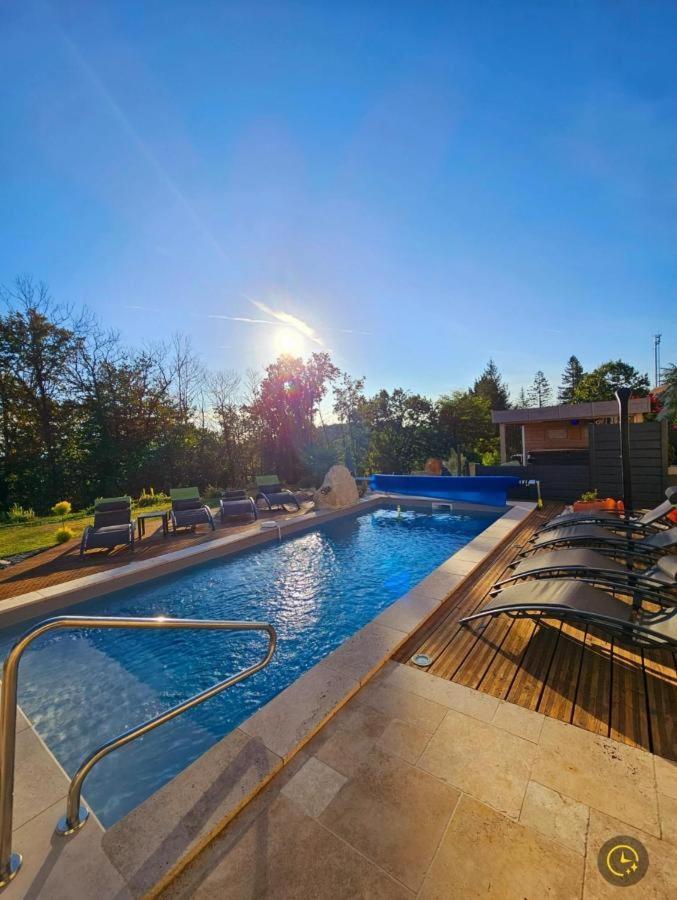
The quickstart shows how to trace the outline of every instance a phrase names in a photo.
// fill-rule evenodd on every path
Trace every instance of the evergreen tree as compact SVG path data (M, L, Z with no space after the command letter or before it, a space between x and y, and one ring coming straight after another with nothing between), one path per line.
M585 373L581 364L576 356L572 355L569 359L562 375L562 383L558 392L558 401L561 403L572 403L575 392L578 385Z
M543 407L548 405L552 396L552 390L550 384L543 372L540 369L535 375L533 383L527 394L531 406Z
M518 395L517 404L517 408L527 408L531 405L529 399L526 394L524 387L522 387Z
M509 408L509 391L507 386L504 382L493 359L490 359L480 377L474 381L472 392L475 396L480 397L488 401L490 409L497 410L504 410Z

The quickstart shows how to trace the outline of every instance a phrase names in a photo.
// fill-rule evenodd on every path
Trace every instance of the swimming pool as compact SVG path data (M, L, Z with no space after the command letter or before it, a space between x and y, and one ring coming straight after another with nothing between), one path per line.
M261 620L272 622L278 633L278 650L271 664L262 672L110 755L94 770L85 783L84 796L105 827L112 825L377 615L493 522L500 513L431 511L431 507L384 507L346 516L275 543L244 551L78 605L77 612L94 615L130 615ZM55 632L38 640L27 652L21 666L19 697L23 710L70 776L88 752L106 740L253 663L265 650L266 636L217 633L112 631L95 630L86 632ZM14 638L30 626L30 622L0 632L0 655L5 655Z

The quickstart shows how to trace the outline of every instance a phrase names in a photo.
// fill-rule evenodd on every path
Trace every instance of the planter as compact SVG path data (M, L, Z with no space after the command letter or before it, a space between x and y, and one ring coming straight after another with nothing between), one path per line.
M618 511L623 511L623 501L617 501L611 498L607 498L602 500L586 501L576 501L573 505L574 512Z

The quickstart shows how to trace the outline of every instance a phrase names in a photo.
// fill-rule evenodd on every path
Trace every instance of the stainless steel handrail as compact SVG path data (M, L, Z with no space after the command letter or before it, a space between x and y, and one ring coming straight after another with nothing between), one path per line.
M85 759L71 781L68 794L66 815L58 822L57 831L61 834L72 834L85 824L89 812L80 804L83 781L95 764L111 752L218 694L267 666L276 650L277 633L271 623L218 620L124 617L97 617L61 616L44 621L28 631L15 642L4 663L2 685L0 691L0 890L12 880L20 868L22 859L20 854L11 851L16 732L18 667L23 652L36 638L54 629L82 628L177 629L244 631L266 631L269 637L267 653L262 660L103 744Z

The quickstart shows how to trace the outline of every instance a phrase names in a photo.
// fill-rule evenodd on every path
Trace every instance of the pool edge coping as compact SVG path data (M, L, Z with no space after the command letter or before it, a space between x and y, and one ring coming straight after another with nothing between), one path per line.
M252 799L298 754L320 729L389 661L394 653L423 625L476 568L510 536L536 508L535 502L517 501L509 504L506 512L332 652L277 695L146 800L103 833L101 846L135 896L156 897ZM200 794L199 782L207 775L219 754L235 753L237 760L246 750L264 770L243 793L235 791L195 834L190 834L190 823L176 818L186 807L186 791ZM363 501L365 508L390 500L409 502L412 498L380 494ZM142 835L144 860L131 872L130 862L139 848ZM410 625L405 631L392 626L399 618ZM356 509L352 507L335 512L330 519ZM301 530L299 522L285 533ZM282 724L290 734L279 736ZM151 859L145 852L152 845ZM330 520L323 514L321 522ZM178 839L184 846L173 844Z

